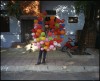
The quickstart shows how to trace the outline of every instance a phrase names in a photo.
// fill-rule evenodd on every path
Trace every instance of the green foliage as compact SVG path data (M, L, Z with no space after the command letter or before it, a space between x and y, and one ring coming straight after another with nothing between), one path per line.
M85 17L85 21L84 25L80 38L79 43L80 41L80 46L79 47L81 51L83 51L81 50L85 47L84 46L85 41L86 43L85 38L87 34L87 30L88 31L91 29L93 29L93 32L96 28L96 24L95 23L96 21L97 11L100 10L100 2L94 1L76 1L75 4L76 13L78 14L82 12L83 14L84 12Z
M13 3L10 1L8 1L7 6L8 15L13 16L15 16L18 20L19 18L22 14L22 11L20 7L20 1L15 1L17 2Z
M76 13L78 14L82 12L84 13L85 17L90 17L88 16L92 13L89 12L91 12L91 8L96 6L97 4L98 6L98 2L94 1L76 1L75 4ZM99 1L99 3L100 3L100 2Z

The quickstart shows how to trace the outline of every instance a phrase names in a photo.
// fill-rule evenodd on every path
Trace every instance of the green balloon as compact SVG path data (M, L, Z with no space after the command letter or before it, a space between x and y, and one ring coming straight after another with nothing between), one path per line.
M43 32L42 31L41 36L45 36L45 32Z
M53 40L53 38L51 37L47 38L50 40Z
M41 47L44 47L44 45L41 45Z
M57 23L54 25L57 27L59 27L59 24Z

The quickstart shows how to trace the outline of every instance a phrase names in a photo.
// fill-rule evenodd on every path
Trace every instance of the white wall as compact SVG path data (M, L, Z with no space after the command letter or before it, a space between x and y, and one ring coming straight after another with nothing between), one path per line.
M64 23L67 30L67 36L65 37L63 42L62 45L66 42L68 37L75 38L76 30L81 30L83 28L84 22L84 14L82 14L82 13L78 15L76 13L75 15L75 10L73 4L74 1L41 1L41 9L42 11L49 10L56 10L57 13L56 16L57 17L61 19L65 19L65 22ZM10 17L10 32L1 32L0 38L1 42L1 46L0 44L1 47L6 47L4 48L10 47L12 42L21 42L21 35L20 35L21 33L20 24L16 18L12 17ZM78 23L68 23L68 17L72 17L70 16L74 16L78 17ZM70 35L71 32L72 32L74 33Z
M20 33L21 33L20 27L20 23L16 18L12 17L10 17L10 32L1 32L0 38L1 42L1 43L0 47L5 48L7 48L11 46L12 42L21 42L21 37ZM2 27L1 26L1 28L2 28Z
M56 14L57 12L56 17L57 17L61 19L65 19L65 22L64 22L67 32L67 36L65 37L63 42L62 45L67 41L68 37L70 37L74 39L76 34L76 30L82 30L84 25L84 14L82 13L81 12L78 16L75 12L74 1L41 1L41 11L50 10L56 10ZM68 17L78 17L78 23L68 23ZM71 34L72 33L74 34Z

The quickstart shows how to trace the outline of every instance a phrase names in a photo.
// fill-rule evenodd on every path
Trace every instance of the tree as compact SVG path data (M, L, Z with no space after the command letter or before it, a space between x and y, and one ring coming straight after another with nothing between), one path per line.
M98 11L99 9L100 11L100 6L99 8L100 2L96 1L76 1L75 3L75 7L77 14L82 13L80 12L84 13L85 17L85 21L83 29L81 35L79 42L80 44L80 48L79 46L81 53L84 47L85 39L85 38L87 34L87 31L90 29L96 30L96 18ZM100 17L99 16L99 18L100 18Z
M22 14L22 9L20 7L21 2L19 1L14 2L16 1L8 1L7 3L6 10L8 11L8 15L16 17L18 20L19 18Z
M8 15L16 17L18 19L20 19L20 16L23 15L28 15L37 16L40 12L39 5L40 7L39 1L19 1L16 0L12 1L7 1L6 11L7 10L8 11Z

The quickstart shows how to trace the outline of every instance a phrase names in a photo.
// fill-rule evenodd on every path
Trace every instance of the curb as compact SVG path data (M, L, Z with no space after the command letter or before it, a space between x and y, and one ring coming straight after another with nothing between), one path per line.
M1 71L28 71L26 70L35 71L40 71L53 72L73 72L71 73L76 72L99 72L99 66L60 66L46 65L28 65L26 66L1 66Z

